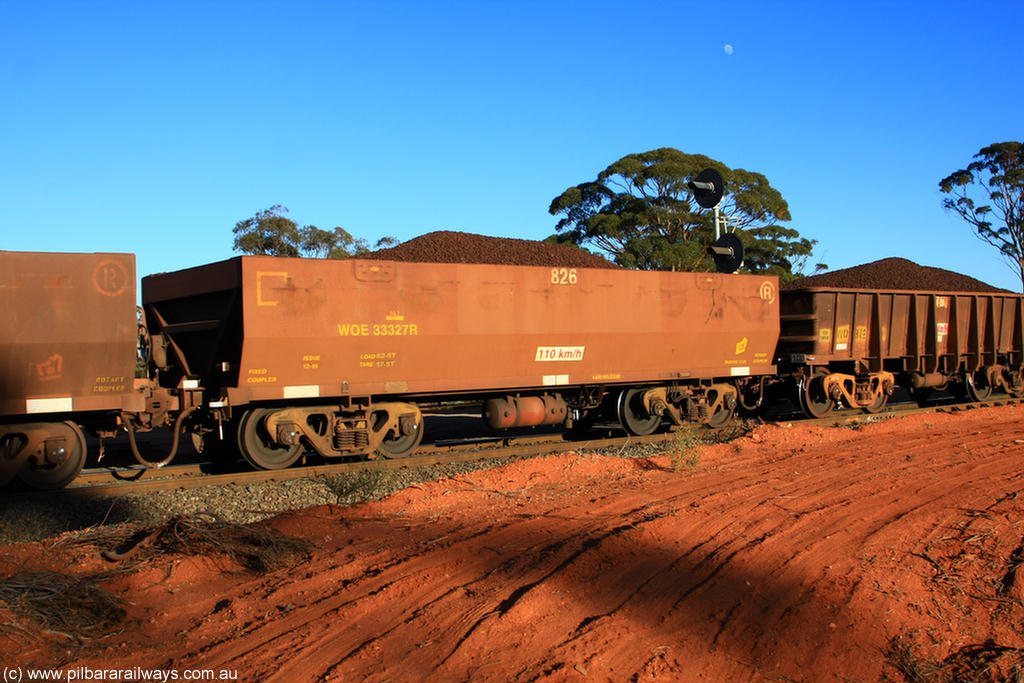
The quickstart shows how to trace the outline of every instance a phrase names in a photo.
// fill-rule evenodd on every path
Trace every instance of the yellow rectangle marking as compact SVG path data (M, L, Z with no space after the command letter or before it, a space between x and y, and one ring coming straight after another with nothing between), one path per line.
M257 271L256 276L256 297L258 306L276 306L279 301L265 298L263 292L263 282L264 278L278 278L282 280L287 280L288 272L277 272Z

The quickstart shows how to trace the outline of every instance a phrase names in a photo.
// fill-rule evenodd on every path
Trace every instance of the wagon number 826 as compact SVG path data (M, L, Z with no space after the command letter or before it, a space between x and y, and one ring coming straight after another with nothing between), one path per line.
M557 285L575 285L578 281L577 270L574 268L566 268L552 268L551 273L551 283Z

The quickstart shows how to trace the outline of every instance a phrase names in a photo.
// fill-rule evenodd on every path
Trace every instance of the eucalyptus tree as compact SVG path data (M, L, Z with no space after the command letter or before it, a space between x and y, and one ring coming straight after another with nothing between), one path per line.
M595 248L625 267L655 270L711 270L715 267L707 251L715 237L713 212L700 208L689 185L703 169L711 168L721 173L725 186L720 212L729 217L729 225L745 245L745 271L778 275L785 281L799 277L808 264L816 241L800 237L798 231L780 224L791 219L788 204L762 173L731 168L721 162L700 154L688 154L673 148L664 148L624 156L599 173L596 179L570 187L550 203L549 213L561 216L551 240Z
M940 191L948 196L941 201L945 209L958 215L970 224L979 238L998 249L1020 278L1024 289L1024 143L1013 141L992 144L981 149L967 167L951 174L939 182Z
M237 222L234 231L234 250L246 254L337 259L347 258L368 252L370 248L366 240L354 237L340 226L329 230L324 230L312 225L301 226L283 214L288 212L287 206L275 205L267 209L258 212L252 217ZM398 241L391 237L384 237L375 244L377 248L394 245Z

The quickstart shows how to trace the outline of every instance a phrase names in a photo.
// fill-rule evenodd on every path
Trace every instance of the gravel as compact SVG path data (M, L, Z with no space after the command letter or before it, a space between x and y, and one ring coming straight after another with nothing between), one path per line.
M240 485L210 486L104 498L78 497L70 493L41 494L0 508L0 544L38 541L65 533L103 525L155 526L175 516L207 512L224 522L251 523L289 511L329 504L349 505L368 500L378 500L399 490L424 482L454 477L475 471L506 465L511 459L499 458L482 461L392 470L369 468L350 474ZM650 458L690 449L697 444L727 441L750 430L756 422L740 421L730 428L713 432L697 426L676 432L676 438L654 443L590 450L593 454L629 458Z
M152 526L175 516L206 512L225 522L248 523L268 518L284 512L329 504L349 505L366 500L376 500L414 484L458 475L507 463L507 458L477 462L393 470L371 468L353 474L241 485L209 486L116 497L77 497L70 493L41 494L14 504L7 503L0 512L0 544L37 541L68 532L104 525Z

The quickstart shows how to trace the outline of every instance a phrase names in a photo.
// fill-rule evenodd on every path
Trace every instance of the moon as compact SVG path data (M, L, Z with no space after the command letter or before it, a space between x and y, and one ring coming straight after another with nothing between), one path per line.
M733 45L729 44L724 45L724 50L727 55L732 55L734 51Z

